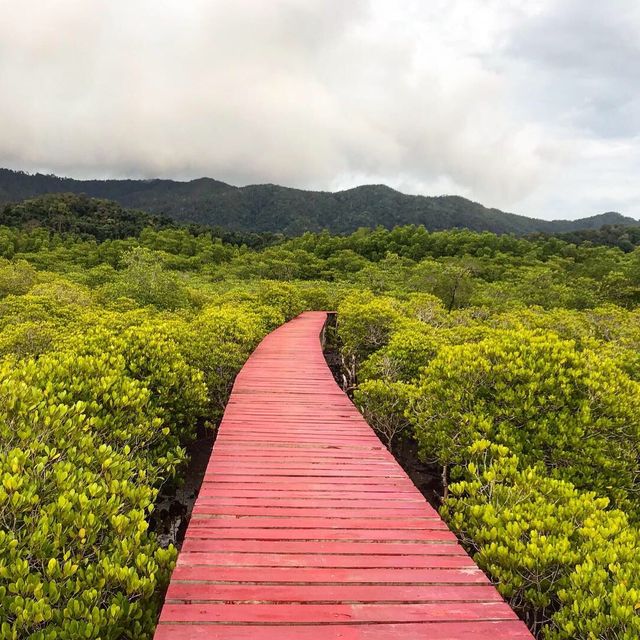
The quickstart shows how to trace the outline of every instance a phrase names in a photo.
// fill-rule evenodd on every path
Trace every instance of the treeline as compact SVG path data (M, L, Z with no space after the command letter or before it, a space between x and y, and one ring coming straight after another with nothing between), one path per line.
M0 206L0 225L29 230L40 228L56 233L71 233L86 239L93 238L99 241L137 236L144 227L185 229L192 235L209 234L226 242L258 249L283 242L288 238L281 232L245 230L236 230L231 226L218 226L201 222L186 224L164 215L153 215L139 209L127 209L113 200L91 198L83 194L65 193L51 193ZM371 259L382 250L395 252L415 259L431 250L423 237L427 235L426 226L417 224L391 225L391 229L373 221L362 220L360 229L344 235L330 235L329 231L311 233L303 226L293 235L306 237L304 241L293 240L292 247L307 248L311 245L325 255L331 250L353 250ZM476 250L483 250L488 241L478 242L478 236L493 236L504 239L500 247L494 242L493 249L511 251L523 239L521 250L526 252L527 242L542 246L556 238L569 245L603 246L614 247L628 253L640 245L640 226L624 224L607 223L613 214L600 215L597 228L577 228L571 231L559 231L516 236L508 233L473 232L476 242ZM380 240L379 233L391 233L389 240ZM363 238L368 232L376 236L365 243ZM448 227L464 226L451 223ZM416 232L420 237L411 238Z
M617 225L604 225L596 229L587 229L555 234L556 237L566 242L577 245L587 244L588 245L616 247L626 252L632 251L640 245L640 226L633 226ZM547 235L539 234L530 237L550 237Z
M583 309L611 303L629 308L640 302L640 249L629 252L616 248L569 244L557 238L524 239L512 236L456 230L430 233L421 227L400 227L393 230L362 230L349 236L332 236L327 233L305 235L262 248L251 248L238 237L228 242L211 232L193 233L186 229L146 227L135 237L99 241L70 234L56 234L40 228L31 231L0 226L0 256L10 259L25 259L36 268L64 273L75 271L79 280L90 283L108 279L127 266L125 258L134 248L144 248L152 252L153 262L160 268L181 274L181 278L204 277L211 282L245 281L254 279L320 281L368 288L377 293L399 290L430 293L438 296L449 310L471 306L485 306L505 309L525 305Z

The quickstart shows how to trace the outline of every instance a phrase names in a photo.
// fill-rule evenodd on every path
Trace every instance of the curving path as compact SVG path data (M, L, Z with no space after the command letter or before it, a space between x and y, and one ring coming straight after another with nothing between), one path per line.
M260 640L376 640L531 639L530 633L470 559L432 507L425 500L336 383L325 362L319 338L327 314L308 311L265 337L236 379L163 607L155 639Z

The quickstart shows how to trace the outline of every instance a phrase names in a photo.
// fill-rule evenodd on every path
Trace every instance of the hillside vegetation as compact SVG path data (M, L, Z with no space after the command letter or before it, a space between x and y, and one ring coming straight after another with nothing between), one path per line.
M212 229L167 227L162 219L133 217L116 204L73 196L50 197L5 208L0 247L0 640L149 639L177 552L173 546L163 547L149 523L160 488L185 472L185 446L205 424L215 430L236 373L264 334L305 309L337 309L343 374L357 404L392 451L407 450L438 477L435 502L472 555L538 637L548 640L632 640L640 637L640 250L632 233L624 246L578 245L556 237L523 237L459 230L431 232L419 226L357 231L346 236L310 232L292 239L237 235L227 238Z
M111 199L126 207L145 211L160 216L166 215L178 222L218 226L237 231L282 233L286 235L299 235L306 231L319 231L326 229L333 233L350 233L361 227L375 227L379 225L390 229L397 225L422 224L429 230L460 228L498 233L526 234L536 232L555 233L594 228L607 224L633 225L638 222L613 212L573 221L543 221L492 209L458 196L429 197L406 195L383 185L369 185L334 193L306 191L269 184L237 187L207 178L183 182L168 180L90 180L82 181L40 174L32 175L0 168L0 204L49 193L83 193L92 197Z

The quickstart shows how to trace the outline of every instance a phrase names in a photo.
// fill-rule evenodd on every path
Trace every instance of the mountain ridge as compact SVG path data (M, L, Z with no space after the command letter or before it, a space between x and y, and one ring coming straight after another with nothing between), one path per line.
M404 194L384 184L362 185L336 192L303 190L272 184L258 184L239 187L208 177L185 181L156 178L152 179L80 180L36 173L32 174L0 168L0 205L50 193L72 193L113 200L123 206L144 211L154 215L166 215L178 222L220 226L238 231L269 232L298 235L306 231L320 231L326 228L333 233L350 233L361 227L391 227L407 224L421 224L431 231L456 228L522 235L532 233L558 233L598 228L604 225L635 226L639 221L616 212L608 212L574 220L542 220L490 208L457 195L428 196Z

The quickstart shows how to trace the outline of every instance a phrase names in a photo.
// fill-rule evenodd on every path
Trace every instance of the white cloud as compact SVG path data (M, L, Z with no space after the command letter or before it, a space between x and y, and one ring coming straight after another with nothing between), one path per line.
M91 0L0 0L0 165L78 176L191 177L206 175L238 184L266 182L321 189L352 186L364 182L383 182L413 193L459 193L492 205L543 217L583 215L617 207L640 216L640 201L628 178L639 168L634 146L638 116L637 68L623 70L636 51L633 38L640 26L640 16L632 0L621 0L617 15L592 0L396 0L234 0ZM615 51L597 51L621 33Z

